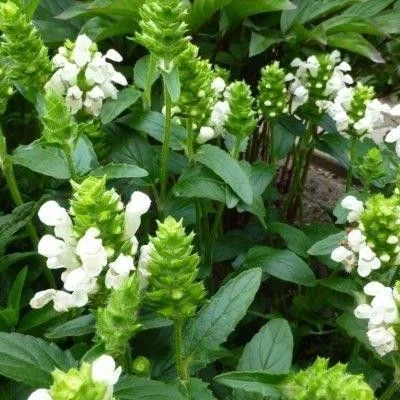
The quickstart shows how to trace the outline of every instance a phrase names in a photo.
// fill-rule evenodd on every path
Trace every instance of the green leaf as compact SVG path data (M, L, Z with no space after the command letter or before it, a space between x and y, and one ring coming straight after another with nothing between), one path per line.
M45 335L47 339L58 339L68 337L74 337L81 336L92 333L95 331L94 327L95 319L92 314L88 314L71 320L56 326L47 331Z
M316 282L322 286L327 287L335 291L348 294L353 296L355 292L359 291L359 288L356 282L352 279L336 277L328 277L330 278L320 279Z
M205 23L211 18L213 14L220 10L232 0L194 0L194 1L190 10L189 20L190 20L192 31L195 32Z
M293 337L288 322L283 319L274 319L263 326L260 330L245 347L242 356L239 361L238 368L239 371L263 371L272 374L287 374L291 367L293 352Z
M272 232L279 234L286 243L287 247L292 251L301 257L305 258L309 257L307 252L310 247L313 241L305 235L302 231L292 226L282 223L276 222L269 225Z
M194 378L190 378L185 384L185 388L187 392L188 400L216 400L212 393L208 388L209 384L205 382L204 382L200 379Z
M249 57L252 57L262 53L275 44L281 42L285 39L279 38L275 38L262 35L253 31L251 36L249 48Z
M111 163L103 167L97 168L96 170L92 171L90 175L94 176L98 176L100 177L106 175L108 180L109 179L134 178L138 178L148 176L148 172L143 169L134 165L122 164L117 164Z
M261 268L265 272L279 279L306 286L315 286L316 282L315 275L308 265L299 257L295 254L288 250L275 249L265 246L254 246L249 252L245 260L245 264L246 268Z
M7 304L7 308L13 312L14 316L11 325L13 328L17 324L19 320L20 306L21 296L27 273L27 266L20 271L15 280L11 288L8 298Z
M106 102L104 104L101 111L101 122L104 124L110 123L123 112L134 104L142 96L142 92L139 91L131 87L129 87L119 91L117 99Z
M387 7L396 0L369 0L357 3L356 3L351 6L342 13L345 15L350 15L367 18L372 17L376 15Z
M146 87L148 78L150 63L150 55L146 55L137 61L134 67L134 81L137 86L145 91ZM155 67L151 72L150 79L149 81L151 85L159 78L160 74L159 70Z
M261 276L261 271L259 268L243 272L223 286L219 290L189 323L184 332L184 356L188 363L197 368L207 364L215 359L215 355L220 349L220 345L226 341L228 336L243 317L252 302L260 284Z
M368 58L377 63L383 63L385 62L381 55L376 48L359 34L355 32L341 32L328 36L328 45L332 47L342 48L350 51L364 56Z
M371 35L381 36L385 33L377 27L377 25L366 19L361 17L350 15L340 15L329 19L325 21L320 25L328 36L340 32L354 32L363 33Z
M399 22L400 18L400 10L389 10L391 11L384 12L373 18L373 23L383 32L388 35L396 34L400 34L400 26Z
M234 389L240 389L252 393L256 393L266 397L269 396L276 396L280 397L281 393L278 386L280 382L284 379L286 375L275 375L260 371L238 371L234 372L230 372L216 376L214 380L219 383Z
M254 195L262 195L273 180L276 170L275 166L273 166L261 161L257 161L251 165L250 174L250 183L252 187Z
M177 389L162 382L144 378L127 376L120 379L114 387L114 395L119 400L184 400L186 399Z
M33 171L59 179L69 179L71 178L67 160L62 150L56 147L45 146L37 141L29 145L19 146L10 157L13 163L23 166Z
M192 198L192 197L203 198L207 198L224 203L229 204L229 208L236 206L239 200L229 187L225 183L221 181L219 177L211 171L202 166L199 165L194 167L186 169L180 177L173 189L176 196Z
M165 118L161 113L153 111L148 112L135 114L134 116L130 118L128 122L129 126L141 132L145 133L162 143L163 141L164 124ZM181 126L173 125L172 130L172 135L170 145L171 149L176 150L183 150L183 144L186 139L186 133L185 129Z
M339 327L346 331L349 336L355 338L369 348L372 349L372 347L366 334L367 330L367 322L368 321L356 318L353 313L346 313L336 318L336 322Z
M346 235L344 231L329 236L317 242L312 246L308 250L308 254L313 256L326 255L330 255L335 248L339 247L341 242L345 239Z
M213 262L220 262L229 260L233 259L239 255L247 252L251 248L253 241L248 235L242 231L232 231L217 239L214 245L213 252Z
M173 103L177 102L179 100L181 91L180 87L180 83L178 67L176 64L170 71L166 72L167 71L162 71L162 75L167 88L169 94Z
M65 371L75 366L75 362L70 355L64 352L55 345L47 343L41 339L36 338L15 333L8 333L0 332L0 374L6 377L37 388L48 388L52 383L51 373L56 367Z
M209 145L203 145L195 155L193 158L197 161L209 168L231 187L231 188L245 203L250 204L253 202L253 192L247 175L243 171L237 161L231 157L228 153L215 146Z
M288 0L246 0L245 7L242 0L234 0L224 7L223 12L222 25L224 29L235 27L243 20L250 16L267 12L295 9L296 7L293 3Z
M95 152L92 144L88 137L84 135L80 135L73 153L72 156L74 167L76 173L81 176L85 175L92 170L100 166Z
M1 272L6 269L13 264L26 259L37 255L37 252L26 252L22 253L16 253L8 254L2 257L0 257L0 272Z

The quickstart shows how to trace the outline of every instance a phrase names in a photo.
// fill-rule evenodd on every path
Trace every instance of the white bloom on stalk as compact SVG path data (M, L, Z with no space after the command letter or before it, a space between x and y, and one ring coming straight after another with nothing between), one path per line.
M224 91L226 87L226 83L224 79L220 77L216 77L213 81L211 86L214 91L217 95L224 92Z
M373 328L367 331L367 335L369 340L371 344L375 349L379 355L383 356L397 349L396 335L393 329L391 328L388 329L384 327L376 327L378 328Z
M100 232L95 228L89 228L86 232L84 236L78 241L76 248L76 253L81 259L83 268L85 269L89 276L94 277L98 276L101 272L103 268L107 265L107 254L105 249L102 244L102 240L99 238Z
M142 246L140 250L140 256L138 262L138 268L137 268L139 280L140 280L140 288L141 290L145 289L148 285L148 277L151 275L148 269L149 262L151 261L151 254L153 250L154 252L154 246L150 243Z
M335 94L342 89L348 87L346 86L354 83L354 81L350 74L345 73L351 71L351 67L346 61L342 61L339 65L335 67L331 77L326 84L325 93L323 94L328 95Z
M303 77L308 71L312 77L316 77L320 66L320 64L316 56L312 55L312 56L308 57L306 61L302 61L300 58L296 58L292 61L290 65L293 67L297 68L296 76L301 77Z
M362 247L366 246L365 240L366 238L359 229L354 229L349 232L347 236L347 240L348 244L352 251L357 252L359 252Z
M212 109L210 118L208 122L209 126L214 129L214 136L222 135L225 133L224 126L228 118L230 113L230 109L229 102L226 100L222 101L217 101L214 105Z
M30 394L27 400L53 400L49 390L45 389L39 389Z
M347 217L348 222L351 223L359 220L361 216L364 211L364 207L363 202L358 200L356 197L352 196L346 196L341 202L341 206L345 209L350 211Z
M89 275L86 270L82 267L69 271L65 271L62 275L62 279L64 283L64 288L68 291L73 292L80 291L88 293L88 294L94 291L96 287L96 283L97 279Z
M214 138L215 133L213 128L206 126L202 126L204 127L201 127L198 135L196 139L197 142L201 144L203 144L210 140Z
M105 98L105 95L102 89L98 86L94 86L89 92L87 92L85 100L83 104L88 112L95 116L99 116L101 112L102 105Z
M75 114L82 108L83 104L83 98L82 100L83 93L77 85L68 88L66 98L66 103L70 110L73 115Z
M74 48L72 51L71 57L78 67L82 68L90 61L92 56L91 49L93 45L92 41L87 35L83 34L78 36L76 40Z
M331 259L336 262L342 263L346 271L350 273L352 269L356 262L356 258L354 253L345 247L344 246L340 246L336 248L331 252Z
M135 191L131 196L130 202L127 205L125 211L125 237L129 238L133 237L136 233L140 225L141 221L141 216L149 210L151 205L151 201L149 197L144 193L139 191Z
M106 274L105 279L105 284L108 289L112 288L117 289L121 287L129 275L130 271L135 270L134 262L133 257L122 254L120 254L117 259L113 262L109 264L109 268Z
M370 247L366 246L359 249L359 254L357 272L361 277L365 277L369 275L372 271L381 268L381 261L371 249Z
M54 302L54 309L59 312L65 312L75 307L81 307L87 304L88 300L87 294L83 292L75 292L71 294L66 292L53 289L50 289L36 293L34 297L30 300L30 306L35 309L42 308L47 304L52 301Z
M48 258L53 258L58 256L66 249L66 245L64 241L57 238L51 235L44 235L40 240L38 244L38 253Z
M386 135L385 140L388 143L395 143L395 150L398 157L400 157L400 125L390 130L388 134Z
M299 107L304 104L308 101L309 93L308 89L303 85L299 78L291 73L289 73L284 77L285 82L290 82L289 87L289 92L293 95L291 110L293 113Z
M94 382L103 383L107 384L111 389L117 383L121 373L123 369L119 366L117 369L114 359L108 355L102 355L92 363L92 379Z

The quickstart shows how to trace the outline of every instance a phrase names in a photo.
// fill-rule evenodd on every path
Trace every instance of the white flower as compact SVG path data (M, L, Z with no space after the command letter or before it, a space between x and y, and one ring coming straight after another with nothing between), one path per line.
M347 272L351 272L352 268L355 264L356 260L354 253L343 246L339 246L331 252L331 259L336 262L339 262L343 264L345 269Z
M106 355L102 355L92 363L92 378L94 382L104 383L110 386L112 386L116 384L122 371L121 367L116 368L115 360L110 356Z
M349 195L351 196L346 196L341 202L342 207L350 211L347 217L348 222L353 223L351 222L358 221L362 214L364 210L364 206L362 201L357 200L356 197Z
M333 63L336 64L340 62L341 60L341 53L337 50L335 48L335 51L334 49L330 55L330 57Z
M81 259L83 268L85 269L90 276L94 277L98 276L101 272L103 267L107 265L107 254L105 249L102 244L102 240L98 238L99 234L98 230L94 228L90 228L81 239L77 242L76 253Z
M65 84L74 85L76 85L77 81L77 78L80 70L79 69L76 65L71 63L67 63L64 67L59 70L60 75Z
M30 306L34 309L38 309L43 307L51 301L53 300L55 295L56 291L55 289L50 289L39 292L38 291L30 301Z
M294 111L299 107L304 104L308 101L309 93L308 89L307 89L303 86L299 86L293 91L292 110L293 111Z
M221 93L225 90L226 86L226 84L223 78L219 77L216 77L213 81L211 87L212 85L212 88L215 92L217 94Z
M54 305L54 309L58 312L65 312L71 309L71 308L82 307L88 303L88 297L86 293L81 291L78 291L71 294L63 291L56 291L53 300Z
M139 191L135 191L131 196L130 202L127 205L125 211L125 237L129 238L135 235L140 225L141 221L141 216L146 213L149 209L151 205L151 201L149 197L144 193Z
M353 229L348 233L347 238L348 244L352 251L357 252L361 250L359 249L365 246L365 240L366 238L359 229Z
M137 267L138 274L140 281L140 287L141 289L145 289L147 287L148 283L148 277L151 275L148 269L149 262L151 261L151 254L153 250L154 252L154 246L150 243L142 246L140 250L140 256L138 262L138 269Z
M225 123L229 116L230 110L229 102L225 100L216 102L212 109L211 115L209 121L210 127L214 128L214 134L218 136L224 133L224 127Z
M127 256L121 253L116 260L109 265L109 269L106 274L105 280L105 284L107 288L112 288L116 289L122 286L122 285L128 277L130 272L135 269L134 264L133 258L131 256Z
M91 59L92 55L90 50L93 44L90 38L84 34L78 36L76 40L74 48L71 55L72 58L78 67L83 68Z
M96 277L91 277L83 267L77 268L70 271L63 273L62 279L64 283L64 288L69 291L73 292L78 291L82 291L88 293L93 292L96 287Z
M305 62L298 58L295 58L290 65L293 67L297 67L298 68L296 74L299 78L300 77L304 76L307 72L308 71L312 77L316 77L317 75L320 64L316 56L312 55L312 56L308 57L306 62L305 60Z
M105 55L104 58L109 59L115 62L121 62L123 61L123 57L115 50L113 49L109 49Z
M83 93L77 85L71 87L67 90L66 103L70 110L73 115L77 113L81 109L83 105L83 101L82 99Z
M400 157L400 126L396 126L398 127L391 129L385 138L385 141L389 143L395 143L395 150L398 157Z
M346 111L342 106L341 104L334 102L328 110L328 113L332 118L335 122L337 130L340 132L346 131L348 128L350 119Z
M210 127L206 126L204 126L200 128L200 131L197 137L197 142L201 144L205 143L210 140L214 138L214 129Z
M366 295L371 296L377 296L385 292L387 288L381 283L376 281L372 281L365 285L363 290Z
M388 353L397 349L396 339L395 334L392 330L387 329L384 327L379 327L368 330L367 335L369 340L371 344L380 355L383 356Z
M381 261L369 247L365 246L360 249L359 252L358 266L357 270L358 274L362 277L366 277L370 274L372 270L379 269L381 265Z
M66 84L62 78L61 74L62 76L61 70L57 70L50 79L45 85L45 89L47 92L52 91L53 91L61 95L65 94L67 89Z
M94 86L90 91L86 93L86 97L84 102L84 106L85 106L88 112L95 116L99 116L101 111L102 106L105 95L101 88L98 86Z
M391 115L395 117L399 117L400 115L400 104L395 105L392 109L391 108L390 115Z
M28 397L28 399L26 400L53 400L52 396L50 394L49 390L45 389L39 389L35 391Z
M62 253L65 250L66 246L65 242L51 235L44 235L40 240L38 244L38 253L44 256L49 258L56 257Z

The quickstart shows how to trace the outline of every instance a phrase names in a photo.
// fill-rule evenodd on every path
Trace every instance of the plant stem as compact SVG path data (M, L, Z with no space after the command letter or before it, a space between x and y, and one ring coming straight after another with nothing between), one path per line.
M182 349L183 322L182 318L176 318L174 321L174 346L175 362L177 374L180 380L185 381L189 379L187 368L183 358Z
M143 105L144 111L149 111L151 108L151 104L152 98L151 100L152 88L152 77L154 72L156 68L156 61L157 63L156 57L151 54L150 53L149 60L148 69L146 79L145 90L143 94Z
M347 172L346 183L346 187L345 191L347 192L351 187L352 183L352 179L353 165L356 151L356 147L357 139L354 135L351 139L351 144L349 162L349 167Z
M164 127L163 140L161 160L160 183L160 203L163 211L165 207L167 186L168 172L169 151L169 147L171 135L172 125L172 101L165 82L164 80L164 87L165 109L165 123Z
M186 121L187 141L187 150L186 148L188 158L190 163L193 156L194 133L193 131L192 124L192 118L188 117Z
M394 380L386 390L380 398L380 400L388 400L392 399L392 397L399 389L400 388L399 383Z
M274 140L274 130L275 124L271 121L268 128L269 140L269 156L268 163L270 164L274 164L275 160L273 159L275 158L274 155L274 145L275 147Z
M76 173L72 156L72 150L70 146L66 145L63 149L65 156L67 160L69 171L70 171L71 179L74 180L76 179Z

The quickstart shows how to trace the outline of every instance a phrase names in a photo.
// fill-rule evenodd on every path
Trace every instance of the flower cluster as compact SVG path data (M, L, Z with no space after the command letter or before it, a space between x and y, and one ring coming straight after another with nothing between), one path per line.
M117 84L124 86L128 84L124 75L114 69L113 65L107 61L122 62L122 56L116 51L112 49L108 50L105 55L98 51L97 46L89 37L83 34L78 36L74 44L68 40L64 46L58 49L58 54L51 59L56 71L45 86L46 91L54 91L66 97L66 103L73 114L75 114L84 108L90 114L94 116L99 116L101 111L103 101L108 98L116 99L118 96L118 89L114 86Z
M113 387L117 382L122 371L121 367L116 368L115 362L113 358L107 355L102 355L91 364L83 363L79 370L74 368L66 372L56 369L52 374L54 382L50 389L38 389L29 396L28 400L63 400L67 399L76 400L80 399L101 400L113 400Z
M321 101L327 101L336 95L342 89L353 83L353 79L347 72L351 71L350 65L346 62L341 60L339 52L336 50L329 55L309 56L305 62L298 58L292 61L291 66L296 68L296 72L287 74L285 79L289 84L289 91L292 96L291 112L296 111L298 107L308 103L313 107L320 107Z
M400 295L397 290L386 286L376 281L372 281L364 286L364 293L368 296L372 297L370 304L361 304L356 307L354 313L357 318L368 320L368 328L367 335L371 344L378 353L382 356L397 349L396 333L393 326L400 323L398 305L400 299Z
M113 190L105 190L105 179L89 177L80 185L74 183L75 194L69 212L54 201L49 201L42 205L39 211L39 219L46 225L54 229L54 235L47 234L42 237L38 246L38 252L47 258L47 266L51 269L65 269L61 276L64 290L49 289L39 292L34 296L30 303L33 308L41 308L50 301L54 301L54 308L58 311L66 311L74 307L81 307L88 303L90 297L104 287L108 289L121 287L135 267L133 258L137 250L137 241L135 235L140 225L141 216L148 211L151 202L148 196L140 192L134 192L129 203L124 207L118 194Z
M364 380L363 375L353 375L346 372L346 365L339 363L330 368L328 365L329 360L321 358L317 358L313 365L306 369L298 372L289 374L280 386L283 395L282 400L342 400L346 399L373 400L375 397L371 388Z

